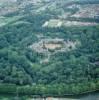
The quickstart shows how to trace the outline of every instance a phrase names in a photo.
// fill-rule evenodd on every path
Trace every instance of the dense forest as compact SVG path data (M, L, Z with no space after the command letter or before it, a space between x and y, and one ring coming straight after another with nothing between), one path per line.
M68 94L78 94L90 91L94 91L99 89L99 25L87 26L75 26L67 27L63 26L59 27L42 27L42 26L46 20L50 20L52 18L56 18L57 13L52 16L51 17L52 12L46 11L46 13L35 14L34 12L33 14L29 13L30 9L32 9L28 7L26 8L25 9L24 15L23 17L8 23L0 28L0 93L16 93L16 91L21 94L31 94L43 96L49 96L51 95L56 96L56 95L60 96L64 96ZM51 38L60 38L64 39L64 41L68 40L73 41L77 40L80 41L80 45L75 49L67 52L58 52L52 55L51 56L49 61L47 62L40 63L41 60L45 58L46 55L42 54L44 53L39 53L34 50L28 47L42 38L40 38L36 37L39 35L43 35L44 37ZM20 13L17 12L13 12L15 13L10 13L5 15L4 17L11 18L12 18ZM92 20L88 19L77 19L80 21L87 21L92 21ZM93 23L94 22L99 22L99 19L93 19ZM70 17L69 20L71 19Z

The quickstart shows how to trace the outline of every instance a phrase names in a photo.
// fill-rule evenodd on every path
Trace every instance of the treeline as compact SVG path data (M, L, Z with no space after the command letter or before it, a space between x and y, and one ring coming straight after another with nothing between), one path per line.
M44 85L42 84L34 85L30 86L30 85L23 86L19 86L11 84L0 84L0 93L10 94L17 95L15 96L20 95L32 95L34 97L47 97L51 96L56 97L63 97L68 96L79 95L96 91L99 91L97 88L99 87L99 82L90 82L86 83L72 84L68 85L63 83L59 84Z

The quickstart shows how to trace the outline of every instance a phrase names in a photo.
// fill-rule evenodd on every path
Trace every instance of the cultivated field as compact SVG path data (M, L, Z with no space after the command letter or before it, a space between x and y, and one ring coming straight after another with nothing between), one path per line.
M58 19L50 19L50 20L45 22L42 26L42 27L46 27L55 28L63 26L69 27L70 26L94 26L99 24L95 22L85 22L75 21L71 21Z

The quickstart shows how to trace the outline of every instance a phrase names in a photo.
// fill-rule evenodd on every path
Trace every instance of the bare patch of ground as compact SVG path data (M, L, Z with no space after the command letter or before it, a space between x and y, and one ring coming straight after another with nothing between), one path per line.
M34 50L39 53L51 53L53 50L54 54L56 52L64 52L69 51L75 49L76 49L76 45L80 44L79 43L79 41L69 41L71 40L64 41L64 39L54 38L56 39L43 39L31 45L30 48Z
M49 49L54 50L57 48L61 48L63 46L61 44L55 43L47 43L46 45L45 43L45 48Z

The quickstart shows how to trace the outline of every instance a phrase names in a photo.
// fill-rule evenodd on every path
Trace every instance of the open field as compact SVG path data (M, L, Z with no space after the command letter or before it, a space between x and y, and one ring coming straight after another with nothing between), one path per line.
M94 26L98 25L98 23L92 22L86 22L74 21L64 21L63 25L68 27L69 26Z
M42 26L42 27L46 27L55 28L63 26L69 27L70 26L94 26L99 24L95 22L87 22L73 21L67 21L69 20L65 21L67 20L55 19L50 19L50 20L45 22Z
M0 19L0 27L10 23L12 23L22 18L24 16L19 16L9 17L5 17L1 16ZM18 23L18 22L17 21L17 23Z
M43 25L43 27L61 27L62 25L62 21L57 19L50 19L50 20L45 22Z

